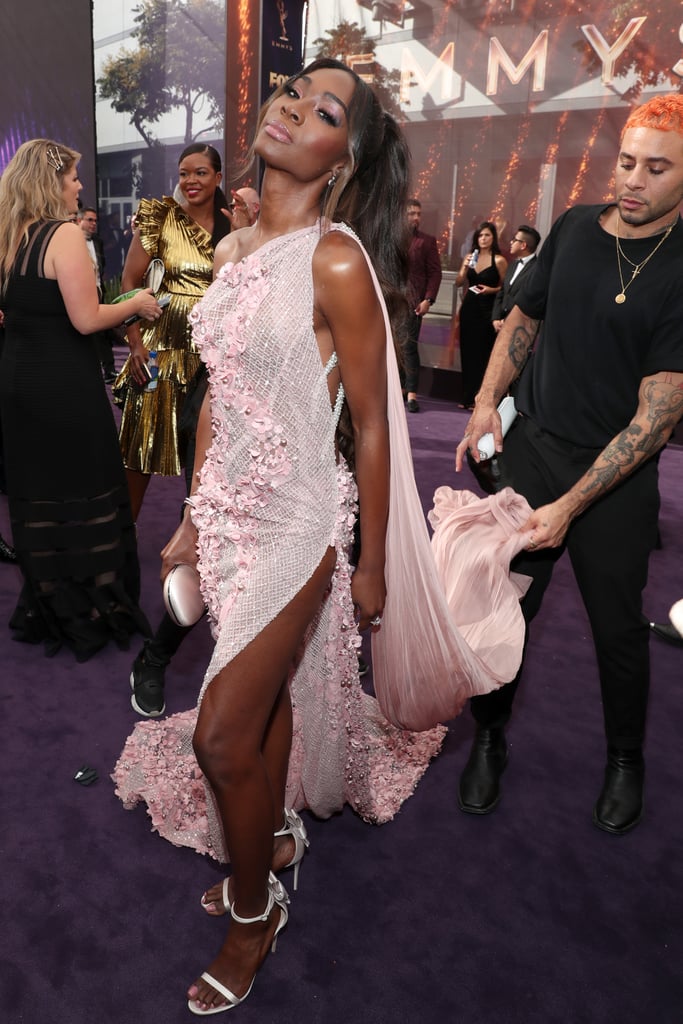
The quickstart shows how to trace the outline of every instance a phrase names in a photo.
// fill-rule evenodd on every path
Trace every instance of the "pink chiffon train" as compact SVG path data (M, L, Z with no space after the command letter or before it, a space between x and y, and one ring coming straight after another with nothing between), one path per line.
M381 629L372 638L374 688L380 706L389 721L405 729L422 730L456 717L468 698L494 690L515 677L521 663L525 631L519 601L528 584L508 572L510 561L526 544L519 530L532 511L526 500L509 489L486 499L445 487L436 490L436 505L429 517L435 530L431 545L415 481L407 424L388 314L384 306L387 337L388 416L391 454L390 500L387 532L385 578L388 591ZM374 270L366 254L378 294L379 286ZM480 616L477 622L472 613L476 607Z

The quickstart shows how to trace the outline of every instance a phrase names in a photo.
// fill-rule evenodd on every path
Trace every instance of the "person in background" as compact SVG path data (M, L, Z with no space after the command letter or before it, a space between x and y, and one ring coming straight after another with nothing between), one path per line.
M539 232L534 228L527 225L521 225L517 229L511 242L511 259L506 271L502 287L495 295L492 312L492 322L496 335L500 330L506 317L515 304L517 294L526 278L526 274L532 269L536 258L536 251L541 240Z
M460 328L459 332L462 375L462 407L471 408L483 378L496 335L491 319L495 296L500 291L507 268L507 262L501 254L495 224L491 221L483 221L474 235L472 252L465 257L455 280L456 286L465 289L459 315Z
M231 192L232 198L226 211L233 229L237 229L252 225L256 222L260 209L260 198L256 189L246 186Z
M421 201L415 197L407 201L406 211L410 238L408 253L408 289L409 307L407 334L403 346L405 379L404 384L408 411L416 414L419 410L417 394L420 365L418 343L423 318L435 301L440 287L442 272L436 238L419 230L421 215Z
M536 250L540 240L540 235L535 228L524 225L517 229L511 243L511 261L506 271L503 286L495 295L492 313L492 324L497 335L506 317L515 304L516 296L528 274L533 268L536 258ZM476 462L468 451L467 458L469 467L485 493L495 493L503 489L497 457L482 462Z
M5 335L0 366L0 405L7 490L14 542L24 584L10 624L18 640L43 644L49 656L66 644L80 662L88 659L112 639L125 649L133 632L149 633L148 624L138 605L139 573L135 532L113 415L103 383L94 334L114 327L130 316L141 316L151 323L162 315L155 297L147 289L116 305L101 305L83 232L72 222L82 186L78 176L79 153L50 139L34 139L20 146L0 178L0 305L4 313Z
M178 168L181 203L172 198L142 200L136 214L134 235L125 260L121 286L124 293L141 285L151 259L160 258L166 269L160 293L171 297L159 322L153 325L131 324L126 331L130 354L115 384L114 393L123 404L120 432L120 444L126 469L134 519L138 516L152 475L179 476L181 471L177 426L187 389L199 367L199 356L191 336L188 315L211 282L214 247L230 230L230 223L222 210L229 206L220 185L222 179L221 158L213 146L195 142L181 152ZM150 380L148 369L151 351L156 353L155 380Z
M81 207L78 216L78 223L85 237L87 249L93 265L98 293L101 299L104 268L105 264L102 241L97 232L98 221L97 212L93 207Z
M98 223L97 212L93 207L84 207L79 212L78 223L85 236L86 244L95 272L98 294L101 302L103 292L104 272L105 264L103 243L97 232ZM112 384L116 378L113 345L114 331L98 332L95 339L100 352L100 357L105 383Z
M13 547L5 541L1 534L0 537L0 563L16 564L16 553ZM0 421L0 493L6 493L6 485L4 467L4 458L2 452L2 441L1 418ZM2 347L4 336L3 314L0 308L0 363L2 356Z
M187 418L186 439L193 444L196 418L206 386L205 374L192 336L187 316L212 281L214 245L230 231L227 200L221 188L221 159L214 147L195 142L180 153L178 199L142 200L134 221L134 235L125 263L122 288L139 286L151 258L160 257L166 269L161 291L171 294L171 301L158 325L128 327L130 354L113 390L125 395L120 437L134 514L136 520L152 473L179 476L184 459L178 425ZM165 711L165 669L190 629L179 625L165 612L153 637L146 641L133 663L130 676L132 706L141 716L156 717ZM157 351L158 376L155 389L149 391L146 370L150 351ZM183 417L187 393L191 391L194 414Z
M526 498L534 510L523 530L529 535L526 547L512 567L533 580L521 606L528 624L538 611L558 557L567 548L591 626L599 672L607 751L603 786L593 809L593 823L602 830L620 835L637 826L642 814L645 767L643 752L650 676L648 623L642 613L642 593L647 580L649 557L658 537L658 458L683 412L683 292L680 285L683 256L683 228L678 210L683 197L683 95L656 96L630 113L622 134L615 172L615 202L569 208L555 223L499 335L472 415L455 455L458 470L468 449L476 458L479 438L492 431L504 482ZM500 780L507 761L506 729L520 676L512 682L470 703L477 728L472 750L460 781L459 802L463 811L482 815L494 810L500 798ZM497 405L524 366L515 401L521 414L503 442ZM542 323L533 358L526 361Z

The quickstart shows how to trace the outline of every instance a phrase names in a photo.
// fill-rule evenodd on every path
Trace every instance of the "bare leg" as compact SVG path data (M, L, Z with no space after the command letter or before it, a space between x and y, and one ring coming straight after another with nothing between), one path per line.
M291 739L291 708L285 681L307 627L317 612L330 582L335 563L335 551L330 548L311 578L285 609L209 683L201 705L193 743L198 762L213 790L232 863L232 896L237 914L245 918L262 914L267 902L267 880L273 854L273 830L280 827L284 797L283 784L285 743L288 756ZM280 916L275 907L267 922L245 925L232 921L225 943L207 971L237 996L243 997L265 956ZM188 996L203 1009L224 1004L224 999L201 977L189 989Z
M288 687L283 687L279 695L277 704L267 730L262 750L273 792L274 807L273 833L282 827L289 758L292 740L292 710Z
M278 696L274 712L268 725L262 749L262 753L273 796L274 819L272 833L280 830L284 823L284 811L287 774L292 735L292 715L288 686L283 686ZM290 863L295 852L295 839L291 836L283 836L272 841L271 869L277 873ZM224 890L222 881L206 890L201 901L211 916L223 916L228 910L224 903ZM230 891L230 900L235 899L231 884Z
M136 522L139 514L150 479L150 474L146 474L134 470L126 469L126 474L133 521Z

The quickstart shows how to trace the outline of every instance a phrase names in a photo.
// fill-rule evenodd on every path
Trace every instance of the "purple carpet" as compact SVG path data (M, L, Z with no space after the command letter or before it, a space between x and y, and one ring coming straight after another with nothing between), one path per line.
M683 720L683 650L652 640L653 681L647 752L646 810L641 826L624 838L601 833L591 825L591 809L601 785L604 753L598 685L587 623L567 564L563 558L534 628L513 724L502 805L488 818L463 815L456 805L457 778L468 752L472 726L467 713L453 723L442 752L394 822L379 828L362 823L350 810L325 823L306 817L311 839L288 926L236 1018L247 1024L452 1024L680 1024L683 1019L683 832L680 725ZM20 586L16 569L0 565L0 626L2 637L2 934L0 938L0 1022L8 1024L189 1024L185 988L211 960L221 941L225 922L209 918L199 906L200 893L219 876L215 864L153 835L144 810L124 812L107 777L137 716L130 707L128 678L133 653L108 649L84 666L65 652L46 660L41 649L14 643L4 627ZM654 554L645 612L660 620L683 591L683 449L668 449L662 456L662 550ZM421 414L409 417L418 481L426 506L437 484L454 484L453 450L467 416L446 402L423 400ZM139 523L145 611L154 624L161 613L158 552L174 528L182 495L181 481L153 480ZM203 622L186 642L168 673L167 711L171 713L193 705L212 645ZM87 789L72 779L84 763L98 769L100 780ZM0 531L8 536L6 499L1 498ZM461 486L476 488L469 473L462 473Z

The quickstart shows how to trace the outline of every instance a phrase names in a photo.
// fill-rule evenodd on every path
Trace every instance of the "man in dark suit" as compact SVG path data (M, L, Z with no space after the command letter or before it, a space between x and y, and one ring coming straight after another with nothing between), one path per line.
M404 343L404 357L405 375L404 390L406 394L408 411L415 413L419 411L419 405L417 401L417 389L420 363L418 349L418 342L422 319L436 299L442 276L441 263L435 237L420 231L421 203L414 197L407 202L407 216L410 233L410 245L408 255L408 297L410 305L408 336Z
M104 268L105 264L103 242L97 233L98 223L97 211L91 207L84 207L79 211L78 222L85 237L88 250L93 266L100 301L102 301ZM114 357L112 343L113 335L110 330L96 333L95 338L98 348L105 381L109 384L113 383L116 378Z
M492 322L496 332L499 332L507 315L516 303L516 295L528 271L536 259L536 251L541 240L539 232L534 228L527 225L518 227L511 242L511 259L504 280L502 288L496 294L492 311Z

